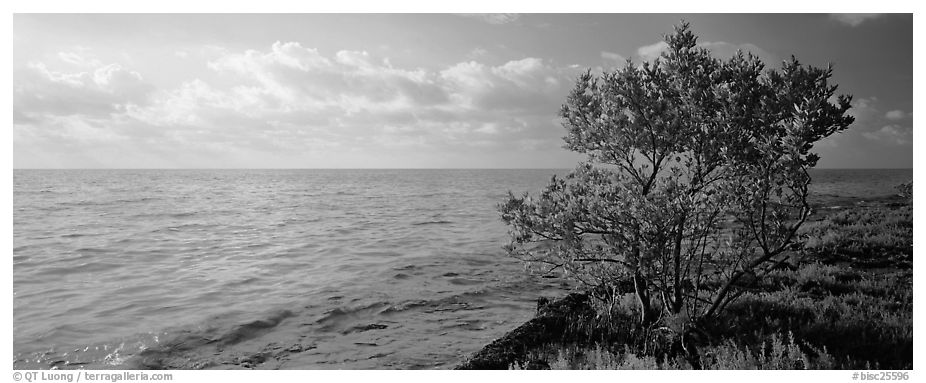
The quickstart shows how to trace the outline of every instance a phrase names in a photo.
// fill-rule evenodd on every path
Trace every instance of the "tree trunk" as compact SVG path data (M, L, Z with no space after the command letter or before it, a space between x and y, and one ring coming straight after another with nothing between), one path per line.
M681 217L675 234L674 253L674 287L673 285L674 295L672 305L672 313L676 314L680 312L683 304L683 294L681 282L681 249L685 224L685 217Z
M635 291L641 311L641 323L644 325L648 325L654 321L654 316L650 304L649 292L647 288L645 279L639 271L634 272L633 280Z

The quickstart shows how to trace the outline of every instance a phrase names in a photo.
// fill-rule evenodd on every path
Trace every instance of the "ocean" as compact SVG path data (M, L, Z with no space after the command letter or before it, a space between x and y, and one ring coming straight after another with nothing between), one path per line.
M509 192L540 191L552 174L565 174L567 170L13 170L13 257L14 369L78 368L97 369L151 368L144 357L159 349L155 359L181 361L186 368L229 368L233 366L292 369L414 369L449 368L494 339L533 317L537 297L562 295L573 287L561 281L528 275L521 263L504 255L508 232L495 207ZM817 201L851 201L895 194L894 186L912 179L912 169L888 170L814 170L812 190ZM260 355L279 355L271 360Z

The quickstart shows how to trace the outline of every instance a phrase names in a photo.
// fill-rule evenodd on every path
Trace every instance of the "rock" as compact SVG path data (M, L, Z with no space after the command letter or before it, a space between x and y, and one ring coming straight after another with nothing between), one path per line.
M508 369L514 362L525 363L525 355L527 351L542 345L563 339L571 328L573 323L581 323L596 314L589 303L589 295L582 293L573 293L552 302L546 298L538 299L537 312L534 318L486 346L481 350L472 355L469 359L458 365L453 369L466 370L485 370ZM527 363L528 368L544 368L536 363Z

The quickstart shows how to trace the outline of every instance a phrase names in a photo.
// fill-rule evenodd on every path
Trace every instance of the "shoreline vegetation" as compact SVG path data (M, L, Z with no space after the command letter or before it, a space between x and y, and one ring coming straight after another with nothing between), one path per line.
M509 229L508 254L547 275L559 275L579 283L583 291L557 301L539 300L536 318L485 348L457 368L575 369L912 369L912 184L901 186L899 198L851 204L822 204L810 194L811 173L821 157L812 151L816 143L853 125L851 94L837 94L832 65L822 68L801 63L794 56L771 69L756 56L740 51L724 61L703 46L684 20L664 37L664 49L657 58L636 65L629 59L623 68L580 75L561 109L566 147L588 157L564 178L553 177L541 193L512 194L497 207Z
M618 303L607 306L593 298L595 292L577 292L558 299L540 298L534 318L486 346L455 368L464 369L911 369L913 364L912 215L912 183L899 186L900 194L871 200L846 200L814 205L814 213L800 231L802 254L798 262L787 264L748 286L745 293L709 325L685 339L661 335L673 333L671 320L663 321L668 328L646 328L634 320L639 309L634 303L632 281L623 282Z

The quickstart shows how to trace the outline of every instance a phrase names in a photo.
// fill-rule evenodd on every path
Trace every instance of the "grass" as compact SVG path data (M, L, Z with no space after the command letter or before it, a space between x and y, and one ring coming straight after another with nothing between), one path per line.
M715 370L731 370L822 369L836 369L842 367L835 357L823 349L819 349L807 344L799 344L791 333L787 335L774 335L768 340L761 342L759 346L752 348L739 345L732 341L728 341L719 345L709 346L701 350L700 365L702 369ZM652 356L640 355L628 349L623 352L613 352L599 346L595 348L584 349L577 347L561 347L554 350L553 358L547 357L547 361L539 362L536 358L525 364L512 364L511 369L519 370L541 367L556 370L638 370L646 369L675 370L688 370L694 367L684 358L659 359Z
M830 212L816 221L808 223L803 231L808 260L795 270L776 270L761 281L759 286L729 306L724 314L702 326L706 337L698 341L697 367L705 369L912 369L913 341L912 240L912 204L885 203L879 206L858 206ZM623 336L600 336L597 342L564 342L539 346L527 351L526 363L514 364L510 368L593 369L691 369L693 361L684 359L674 345L664 344L660 347L648 347L638 339L652 336L624 323L622 328L600 318L588 327L610 327L605 333L623 333ZM630 296L617 304L616 318L627 321L636 311Z
M912 205L891 206L887 205L846 209L831 214L823 220L808 223L803 229L806 239L805 248L814 253L820 258L829 261L843 261L852 263L856 266L865 267L889 266L894 267L912 267Z
M714 322L710 332L723 339L732 339L738 344L755 344L761 340L787 331L809 348L825 349L837 359L839 368L912 368L913 321L912 314L912 271L902 271L880 274L811 263L794 272L778 275L778 289L746 294L731 306L721 319Z

